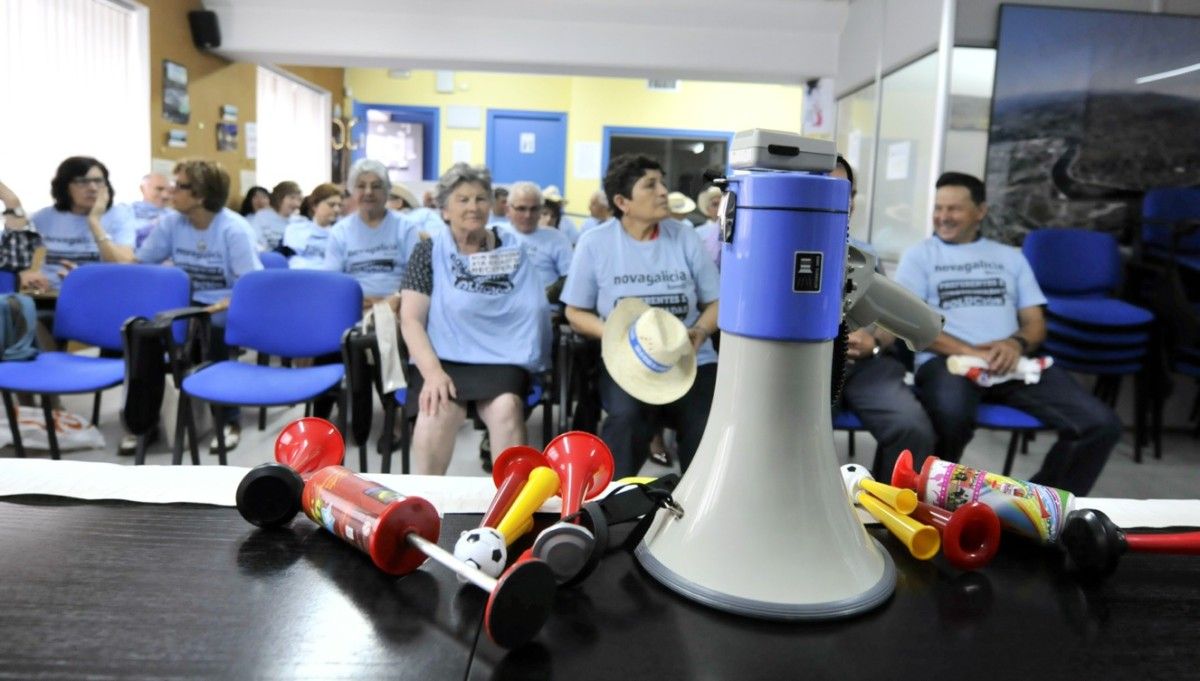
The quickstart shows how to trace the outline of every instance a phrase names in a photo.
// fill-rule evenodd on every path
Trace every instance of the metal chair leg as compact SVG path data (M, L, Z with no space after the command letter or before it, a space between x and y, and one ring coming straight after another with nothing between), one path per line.
M1002 473L1005 476L1009 476L1012 470L1013 465L1020 437L1022 433L1015 430L1011 432L1009 443L1007 448L1006 457Z
M43 394L40 399L47 429L47 436L52 460L58 460L61 458L57 438L56 425L52 409L52 396Z
M851 430L846 431L848 436L848 459L854 459L856 454L855 445L855 431Z
M385 395L383 399L384 403L383 407L384 411L383 432L380 434L384 444L382 455L381 473L387 474L391 472L393 444L392 437L393 437L396 414L396 408L389 405L389 400L394 402L394 398L389 395ZM406 466L401 473L408 473Z
M134 465L144 465L146 452L146 441L148 437L145 433L137 436L137 441Z
M95 392L92 415L91 425L98 427L98 422L100 413L102 394L101 390Z
M224 432L224 408L220 405L214 403L210 405L214 423L214 428L218 445L218 455L219 465L223 466L227 465Z
M186 432L185 414L190 418L190 409L185 409L186 397L181 393L178 398L174 437L172 451L172 465L182 465L182 460L183 449Z
M18 418L19 413L14 403L12 393L3 390L2 395L5 411L7 415L14 448L17 458L25 458L25 452L21 438Z

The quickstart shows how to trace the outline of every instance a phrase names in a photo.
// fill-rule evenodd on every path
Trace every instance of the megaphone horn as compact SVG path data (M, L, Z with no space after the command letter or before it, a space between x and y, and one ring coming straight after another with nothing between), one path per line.
M553 439L546 447L543 454L549 466L557 472L560 479L560 495L562 499L562 517L566 517L579 511L583 501L596 497L607 487L612 478L614 467L611 451L599 437L582 431L569 431Z

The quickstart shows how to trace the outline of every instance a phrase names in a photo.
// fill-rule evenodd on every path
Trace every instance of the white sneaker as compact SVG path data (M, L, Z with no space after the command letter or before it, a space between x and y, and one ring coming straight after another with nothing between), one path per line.
M240 424L226 424L224 428L225 452L233 451L238 445L240 441ZM210 442L209 453L215 455L219 453L219 443L215 434Z

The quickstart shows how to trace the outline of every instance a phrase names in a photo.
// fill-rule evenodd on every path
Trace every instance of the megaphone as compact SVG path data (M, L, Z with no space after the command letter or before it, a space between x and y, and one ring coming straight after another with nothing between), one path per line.
M891 597L897 576L891 556L864 529L845 494L834 448L830 398L833 344L844 316L854 325L871 322L869 311L851 316L846 308L848 290L869 305L905 306L906 322L891 325L917 347L937 336L942 318L906 291L888 288L884 296L867 296L855 289L877 285L874 276L854 276L871 262L859 253L848 263L849 182L820 174L752 171L720 182L726 190L719 212L723 237L719 325L722 331L721 354L708 422L693 462L672 495L683 514L659 510L635 554L650 575L685 597L724 611L770 619L795 620L845 617L877 607ZM731 156L737 167L765 168L779 159L778 169L830 171L835 163L833 143L765 131L735 134Z

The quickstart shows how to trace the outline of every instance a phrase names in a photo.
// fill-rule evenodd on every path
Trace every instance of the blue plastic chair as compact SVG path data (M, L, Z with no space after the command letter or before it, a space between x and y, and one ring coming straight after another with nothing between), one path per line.
M288 260L286 256L276 251L268 251L257 254L264 269L288 269Z
M1200 271L1200 188L1175 187L1152 189L1145 194L1142 208L1143 226L1140 234L1143 249L1151 255L1169 259L1192 271Z
M1161 456L1161 437L1157 428L1146 429L1151 378L1148 369L1155 317L1151 311L1112 296L1123 278L1122 264L1116 239L1111 234L1081 229L1042 228L1026 235L1023 251L1047 300L1047 337L1042 348L1062 369L1098 376L1094 393L1110 405L1116 404L1122 378L1129 375L1135 376L1135 460L1141 462L1141 446L1149 439L1153 439L1156 456Z
M57 303L53 334L60 342L74 341L98 347L117 357L94 357L64 352L42 352L34 360L23 362L0 362L0 386L17 456L24 456L12 393L29 393L41 395L52 459L60 459L50 400L53 395L95 393L92 421L94 426L98 419L100 392L122 383L124 377L122 324L134 316L152 317L161 311L187 306L190 296L190 283L186 273L179 269L152 265L95 264L79 268L64 279Z
M263 270L250 273L239 279L233 289L225 330L225 344L254 350L259 353L293 359L339 353L344 332L359 321L362 308L362 292L358 282L345 274L312 270ZM183 380L182 395L209 403L213 411L220 465L226 463L223 429L223 406L278 406L308 402L333 389L339 389L340 406L338 426L345 432L346 414L345 392L341 388L344 372L342 363L301 368L264 366L229 360L199 367ZM185 399L181 399L181 418L187 418L193 456L199 448L189 410L184 408ZM181 463L183 443L177 438L174 448L174 463Z

